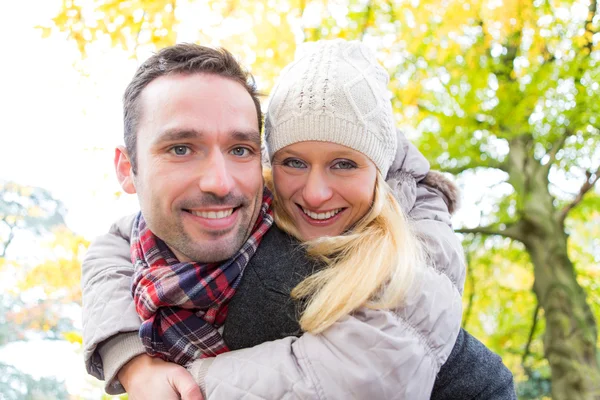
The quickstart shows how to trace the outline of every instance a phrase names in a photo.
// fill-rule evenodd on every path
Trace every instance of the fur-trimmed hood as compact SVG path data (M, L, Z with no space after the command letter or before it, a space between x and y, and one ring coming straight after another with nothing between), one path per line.
M459 207L459 203L460 195L458 187L449 179L439 171L431 170L429 162L425 157L404 135L400 130L397 131L398 148L394 160L386 177L386 181L401 204L408 206L414 204L417 189L416 185L425 185L439 193L444 200L448 209L451 214L455 212Z
M460 208L460 192L456 184L446 177L445 175L438 171L430 170L423 180L422 183L427 185L439 191L443 196L450 213L453 214Z

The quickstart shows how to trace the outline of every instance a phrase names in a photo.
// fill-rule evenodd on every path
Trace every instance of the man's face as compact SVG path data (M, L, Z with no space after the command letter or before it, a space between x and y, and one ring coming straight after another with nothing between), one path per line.
M141 210L150 230L167 244L181 261L212 262L225 260L237 252L250 234L260 209L263 191L258 123L255 106L250 95L241 84L229 79L211 74L177 74L157 78L143 90L140 100L141 117L137 134L137 174L132 176L133 191L137 192Z

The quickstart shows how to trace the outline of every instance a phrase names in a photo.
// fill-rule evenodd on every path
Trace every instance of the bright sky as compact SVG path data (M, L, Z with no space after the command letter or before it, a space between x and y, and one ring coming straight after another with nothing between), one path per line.
M136 68L137 63L118 51L102 55L102 63L91 58L85 65L86 78L73 67L79 56L73 44L60 37L41 38L40 32L32 27L48 20L56 12L58 1L37 1L34 7L28 2L8 2L0 16L0 34L3 52L0 64L0 112L3 130L0 143L0 179L48 188L56 198L64 201L69 211L67 224L78 233L91 237L105 231L114 218L135 209L135 198L126 196L117 202L114 193L120 189L114 177L112 158L114 146L122 142L121 95Z

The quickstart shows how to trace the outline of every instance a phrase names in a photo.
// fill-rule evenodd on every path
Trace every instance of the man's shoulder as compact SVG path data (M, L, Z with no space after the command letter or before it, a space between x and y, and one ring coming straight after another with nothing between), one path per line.
M261 343L301 334L300 328L297 321L298 313L298 306L290 297L290 292L303 278L308 268L305 255L300 246L291 238L279 229L273 225L264 236L256 252L246 267L242 278L235 294L229 304L228 313L223 336L230 349L238 349L252 347Z
M274 224L265 235L259 245L257 250L249 264L250 269L258 271L260 275L270 275L272 278L279 279L294 286L307 276L312 273L313 265L300 243L277 227Z
M431 399L438 400L463 399L472 399L517 400L514 386L513 375L503 363L501 358L490 350L482 343L467 332L461 329L455 345L446 363L441 367L434 386Z
M259 247L263 252L268 251L272 251L274 247L284 251L290 251L294 248L299 246L299 242L289 235L283 231L274 223L269 229L262 239Z

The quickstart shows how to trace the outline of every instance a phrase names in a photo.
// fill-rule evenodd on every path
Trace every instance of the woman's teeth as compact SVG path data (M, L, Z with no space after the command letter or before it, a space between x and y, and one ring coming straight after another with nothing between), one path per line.
M225 218L233 214L233 208L230 208L232 209L217 211L190 211L193 215L204 218L211 219L220 219Z
M322 213L316 213L311 211L304 208L302 208L303 212L311 218L317 220L323 220L328 219L334 216L339 213L343 209L341 208Z

